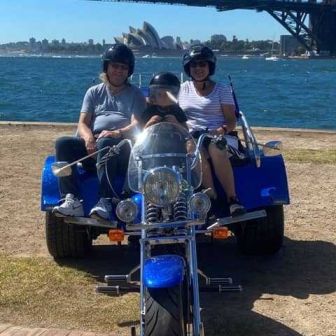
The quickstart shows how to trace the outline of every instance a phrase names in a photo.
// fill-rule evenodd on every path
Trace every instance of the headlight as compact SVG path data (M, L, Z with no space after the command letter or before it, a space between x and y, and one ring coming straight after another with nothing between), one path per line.
M181 188L179 180L177 173L170 168L166 167L162 167L151 170L148 174L145 179L144 184L144 193L147 200L157 206L163 207L168 205L176 201L179 194Z
M190 208L191 211L201 217L205 217L205 216L210 209L211 205L211 202L209 198L205 193L200 192L195 194L191 197L189 202Z
M129 199L125 199L127 200L120 201L117 206L116 209L116 214L119 219L124 222L129 223L133 222L136 217L137 213L137 207L136 203L133 200Z

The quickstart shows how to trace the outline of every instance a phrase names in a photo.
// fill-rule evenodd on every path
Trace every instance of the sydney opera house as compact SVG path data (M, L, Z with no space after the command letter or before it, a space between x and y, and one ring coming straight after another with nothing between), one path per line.
M122 37L116 37L114 38L117 43L123 43L127 45L135 51L142 52L154 52L158 53L165 52L177 52L186 49L186 47L181 41L178 36L175 40L172 36L165 36L160 38L157 32L153 26L147 22L143 22L143 29L137 29L129 26L129 33L122 33Z

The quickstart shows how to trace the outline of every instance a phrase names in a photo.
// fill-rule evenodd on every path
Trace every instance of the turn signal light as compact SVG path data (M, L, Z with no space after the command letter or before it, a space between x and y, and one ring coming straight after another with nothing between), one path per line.
M108 236L110 241L115 242L122 242L124 239L124 231L119 229L110 229L108 232Z
M213 230L212 235L214 239L226 239L230 236L230 232L228 228L226 227L220 227L222 228L217 228Z

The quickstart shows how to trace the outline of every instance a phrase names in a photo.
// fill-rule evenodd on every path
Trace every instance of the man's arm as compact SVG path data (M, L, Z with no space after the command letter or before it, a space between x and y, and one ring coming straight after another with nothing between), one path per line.
M85 145L88 152L90 154L95 151L96 147L96 142L94 136L90 127L92 115L89 113L80 113L80 115L78 123L78 132L81 138L85 141Z
M97 139L104 138L102 137L122 138L131 138L133 134L134 129L136 128L139 123L139 122L135 116L133 115L132 115L130 124L122 128L115 130L110 131L108 130L103 130L99 135Z

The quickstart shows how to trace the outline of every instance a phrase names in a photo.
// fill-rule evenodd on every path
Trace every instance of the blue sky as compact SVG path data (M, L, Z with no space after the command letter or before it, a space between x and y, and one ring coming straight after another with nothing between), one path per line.
M211 36L216 33L224 34L230 41L235 34L239 39L257 40L262 39L273 39L278 40L281 34L287 34L283 27L265 12L257 13L251 10L238 10L223 12L217 12L215 8L205 8L182 6L90 1L82 0L0 0L0 44L15 41L28 41L30 37L34 37L38 40L45 38L49 40L65 38L69 42L75 42L86 41L91 38L96 42L101 42L103 38L108 43L112 42L114 36L119 36L124 32L128 32L128 27L132 26L136 28L142 27L143 22L147 21L155 27L161 37L167 35L180 36L184 42L192 39L209 40Z

